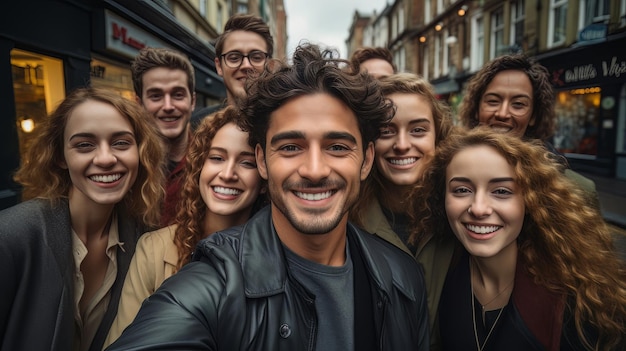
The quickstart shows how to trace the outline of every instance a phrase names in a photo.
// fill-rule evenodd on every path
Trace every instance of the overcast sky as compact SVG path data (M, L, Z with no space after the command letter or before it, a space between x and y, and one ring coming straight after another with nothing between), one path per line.
M345 41L347 40L355 9L362 13L372 14L375 9L378 14L384 9L388 0L283 0L287 17L287 31L288 35L287 56L291 57L295 48L302 39L306 39L310 42L338 49L342 58L347 58Z

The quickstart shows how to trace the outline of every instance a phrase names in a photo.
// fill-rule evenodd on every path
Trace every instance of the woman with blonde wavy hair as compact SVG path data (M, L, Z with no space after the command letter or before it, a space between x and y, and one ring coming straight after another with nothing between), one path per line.
M4 283L0 293L0 336L3 350L74 350L101 349L117 310L119 296L139 235L159 224L159 205L164 195L162 187L164 150L156 127L140 106L113 91L94 88L78 88L67 96L50 116L36 127L36 136L14 179L23 186L24 202L0 212L0 280Z
M561 172L562 165L539 141L531 142L481 128L468 131L456 131L441 144L422 181L415 188L411 197L415 227L410 239L418 244L429 232L439 239L453 240L457 247L444 284L439 307L439 325L443 350L622 350L626 345L626 268L614 249L611 235L599 211L586 200L585 193Z
M140 239L123 288L117 317L113 324L105 345L111 345L132 321L137 313L144 299L151 295L165 280L176 272L191 259L191 254L200 240L217 231L245 223L261 207L265 204L264 183L258 172L253 148L248 143L248 132L244 131L238 126L239 121L238 108L229 106L213 115L204 118L196 129L190 144L182 182L180 201L174 224L156 231L146 234Z

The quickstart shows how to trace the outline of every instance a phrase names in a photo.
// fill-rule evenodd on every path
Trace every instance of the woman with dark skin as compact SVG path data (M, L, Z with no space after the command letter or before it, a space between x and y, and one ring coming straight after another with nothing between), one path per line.
M556 122L556 116L554 107L555 99L554 91L549 79L549 74L546 68L528 56L521 54L512 54L498 57L489 62L469 80L459 112L459 116L464 126L468 128L473 128L480 125L485 126L502 133L508 133L526 140L538 140L542 141L546 149L559 156L558 160L565 166L564 173L587 192L588 200L593 204L599 206L597 195L593 181L570 169L566 158L559 153L548 140L553 136Z

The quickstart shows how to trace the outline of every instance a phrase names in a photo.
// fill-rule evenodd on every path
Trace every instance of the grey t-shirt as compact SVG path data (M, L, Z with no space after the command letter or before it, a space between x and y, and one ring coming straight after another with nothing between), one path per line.
M318 317L318 324L316 346L317 351L339 351L354 350L354 306L353 265L346 243L346 263L340 267L327 266L307 260L297 255L284 246L286 257L292 276L299 282L311 293L315 296L315 305Z

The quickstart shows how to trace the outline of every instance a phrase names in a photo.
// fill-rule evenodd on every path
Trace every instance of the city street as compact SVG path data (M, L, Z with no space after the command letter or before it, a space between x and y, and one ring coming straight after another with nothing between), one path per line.
M609 224L614 237L615 246L623 259L626 260L626 181L613 178L608 178L586 173L583 175L595 181L603 216Z

